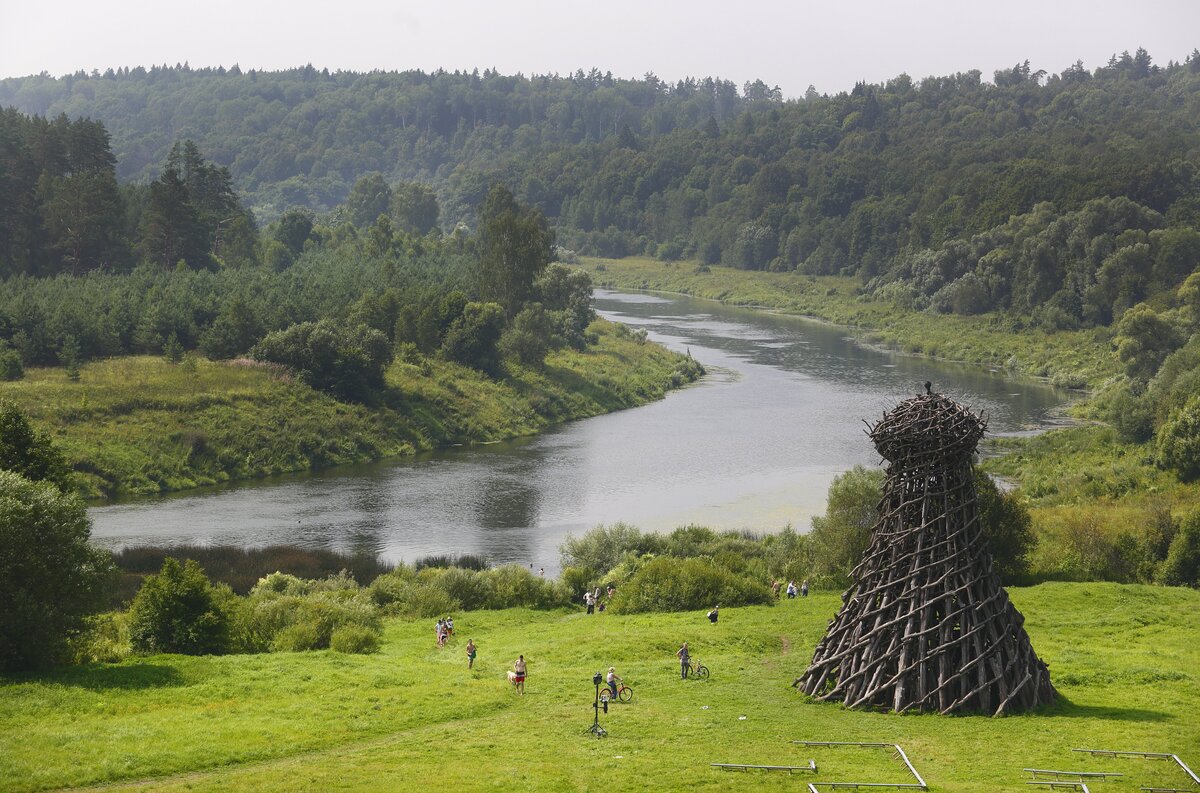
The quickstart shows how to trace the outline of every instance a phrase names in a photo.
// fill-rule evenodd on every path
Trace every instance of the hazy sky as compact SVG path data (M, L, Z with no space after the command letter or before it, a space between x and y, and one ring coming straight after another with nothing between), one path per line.
M665 80L713 74L737 82L759 78L795 97L812 84L821 92L845 91L857 81L881 82L904 71L916 78L978 68L990 80L992 71L1029 58L1032 68L1056 73L1080 58L1089 69L1104 64L1112 53L1144 46L1159 64L1184 59L1200 42L1200 0L859 0L852 2L793 0L691 0L687 2L644 0L435 0L375 2L371 0L298 0L267 2L256 0L48 0L41 2L4 1L0 11L0 77L182 62L192 65L274 69L305 65L349 70L464 69L493 67L504 73L565 73L594 66L626 78L652 71Z

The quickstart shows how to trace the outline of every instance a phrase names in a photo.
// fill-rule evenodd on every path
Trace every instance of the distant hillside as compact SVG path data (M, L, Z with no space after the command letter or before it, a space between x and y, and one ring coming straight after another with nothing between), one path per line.
M907 75L846 93L787 101L761 81L741 88L722 80L618 80L601 73L530 77L471 73L329 73L309 67L276 73L158 68L52 78L41 76L0 81L0 101L30 113L92 116L107 125L122 178L155 176L172 141L186 136L231 174L248 207L267 220L294 203L326 210L343 201L360 175L380 171L388 181L421 180L437 189L443 227L470 222L490 183L499 179L550 217L564 246L608 257L644 252L666 259L687 257L744 268L860 275L873 290L915 307L970 313L997 309L1018 311L1050 329L1111 322L1136 302L1179 285L1200 258L1200 51L1183 63L1159 67L1143 49L1089 72L1079 63L1051 76L1020 63L985 80L978 71L914 80Z

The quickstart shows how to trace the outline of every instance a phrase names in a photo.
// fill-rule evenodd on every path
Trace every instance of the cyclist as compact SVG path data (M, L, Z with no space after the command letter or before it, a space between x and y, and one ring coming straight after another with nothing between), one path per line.
M615 667L610 666L606 677L606 681L611 693L611 700L616 701L618 697L618 683L623 682L621 677L615 674Z
M681 663L681 679L687 679L689 668L689 655L688 644L686 640L676 654Z

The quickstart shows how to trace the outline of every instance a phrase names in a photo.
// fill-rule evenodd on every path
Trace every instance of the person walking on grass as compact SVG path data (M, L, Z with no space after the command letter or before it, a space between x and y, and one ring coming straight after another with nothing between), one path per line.
M477 654L477 647L473 644L473 639L469 639L466 648L466 653L468 660L468 668L469 670L473 669L473 664Z
M527 665L522 653L514 664L514 673L513 684L521 695L524 695L525 686L525 682L527 671Z
M807 579L802 582L800 590L801 597L807 598L809 590L809 585Z
M710 623L715 624L718 622L719 614L719 603L710 611L706 615L710 622Z
M584 601L586 606L587 614L594 614L595 606L595 600L590 590L586 590L584 597Z
M780 599L780 594L782 585L781 581L777 579L773 581L772 588L773 593L776 600Z
M794 580L790 580L787 587L786 593L788 599L794 599L797 593L797 589Z
M689 668L689 653L688 644L686 640L676 654L680 661L681 665L681 679L687 679Z

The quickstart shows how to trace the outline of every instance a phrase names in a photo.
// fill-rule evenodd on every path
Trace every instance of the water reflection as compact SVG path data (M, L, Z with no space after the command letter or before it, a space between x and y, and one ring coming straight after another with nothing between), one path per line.
M479 553L498 561L518 561L557 570L557 547L563 537L602 522L628 521L645 529L666 530L692 521L716 527L773 531L789 524L805 529L812 514L821 511L830 479L855 464L877 465L878 459L862 432L862 419L873 419L931 379L937 389L988 413L992 432L1022 432L1046 425L1064 396L1041 383L1007 381L997 373L862 348L841 329L792 317L760 313L687 298L600 292L596 304L605 315L646 329L652 339L679 351L689 350L711 372L702 382L673 393L659 403L566 425L534 438L468 449L450 449L398 462L353 467L195 493L93 508L94 536L107 545L191 542L265 544L281 542L378 553L393 560L448 553Z

